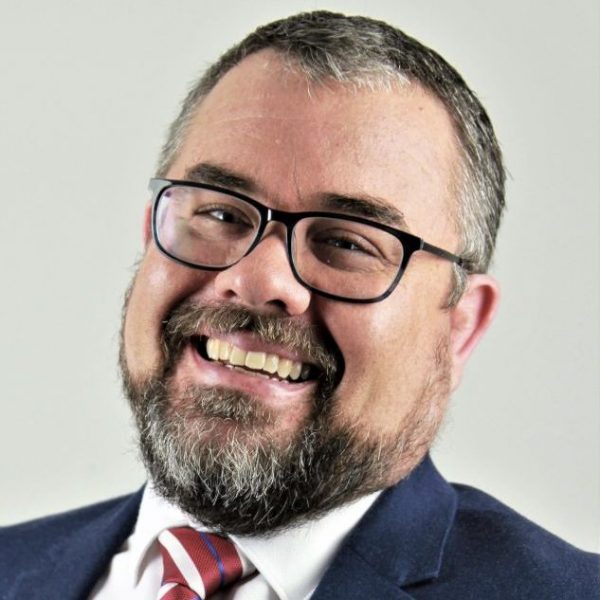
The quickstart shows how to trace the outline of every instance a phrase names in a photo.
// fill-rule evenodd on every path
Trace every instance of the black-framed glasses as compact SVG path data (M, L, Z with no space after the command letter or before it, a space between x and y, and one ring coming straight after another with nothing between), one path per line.
M249 254L259 242L268 223L274 221L284 224L287 231L286 241L289 264L296 279L310 290L331 299L357 303L378 302L390 295L398 283L413 253L422 250L457 264L462 265L462 259L411 234L361 217L329 212L289 212L272 209L243 194L213 185L185 181L154 178L149 181L153 195L152 228L155 244L164 254L179 263L192 268L217 271L227 269Z

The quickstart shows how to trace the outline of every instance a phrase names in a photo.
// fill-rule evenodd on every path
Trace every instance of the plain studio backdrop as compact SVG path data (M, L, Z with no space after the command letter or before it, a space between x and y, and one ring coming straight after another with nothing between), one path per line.
M141 251L141 224L147 184L167 127L191 81L223 51L259 24L302 10L325 8L384 19L436 49L463 74L488 108L504 151L509 173L506 214L492 271L502 283L503 301L496 322L472 358L433 455L446 478L480 487L574 544L590 550L598 545L600 493L600 430L598 369L599 267L599 6L596 0L475 2L468 0L286 2L106 0L102 2L68 0L3 2L0 29L1 300L0 341L2 384L0 525L64 510L137 489L144 481L127 406L122 396L116 362L122 296Z

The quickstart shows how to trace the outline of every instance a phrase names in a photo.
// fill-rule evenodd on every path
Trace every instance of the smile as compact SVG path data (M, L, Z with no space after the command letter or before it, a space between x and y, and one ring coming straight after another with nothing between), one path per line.
M193 339L193 344L197 352L204 358L211 361L220 363L226 366L239 369L276 380L294 383L304 382L313 377L315 369L312 365L280 356L276 354L259 351L245 350L227 341L213 337L201 336Z

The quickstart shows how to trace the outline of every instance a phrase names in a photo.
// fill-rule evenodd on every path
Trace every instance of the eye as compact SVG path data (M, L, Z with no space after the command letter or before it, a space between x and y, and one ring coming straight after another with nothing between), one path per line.
M212 207L205 206L193 212L195 217L212 220L226 224L229 224L242 227L254 227L246 215L232 207L226 206L220 207L216 206Z
M232 211L224 208L220 208L208 209L204 209L195 213L201 215L213 218L213 219L229 223L239 223L244 221L242 219Z
M350 239L338 237L339 238L333 238L326 240L324 240L320 243L325 243L336 248L343 250L359 252L365 252L366 250L360 245Z
M323 231L319 235L315 237L314 242L320 245L330 247L334 249L351 253L358 253L370 256L379 254L374 246L364 238L351 232L343 232L334 230L327 232Z
M320 217L307 217L300 222L300 229L294 233L298 236L294 251L305 260L316 260L318 264L325 265L329 268L348 273L371 273L395 270L400 263L402 256L402 246L397 238L385 231L369 224L344 219Z

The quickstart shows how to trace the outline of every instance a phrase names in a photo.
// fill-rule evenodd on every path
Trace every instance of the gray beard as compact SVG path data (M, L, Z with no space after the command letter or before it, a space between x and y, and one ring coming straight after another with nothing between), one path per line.
M326 347L332 343L307 332L289 333L294 325L272 317L257 317L240 308L218 307L198 307L183 304L167 319L164 334L165 361L161 369L143 383L133 382L121 349L121 365L125 391L131 405L137 426L142 457L157 492L203 524L227 534L265 535L318 517L331 509L390 484L390 473L397 473L396 480L410 472L420 461L432 442L443 414L442 400L447 394L447 352L438 347L430 380L424 384L422 394L393 437L374 440L359 430L338 425L340 401L334 392L341 367L339 355ZM276 417L257 400L244 393L230 389L193 386L178 392L174 391L170 376L190 333L198 331L198 324L207 322L215 329L222 331L241 329L253 331L260 340L280 342L284 334L290 346L308 351L321 369L309 417L289 439L278 440L267 432L276 424Z

